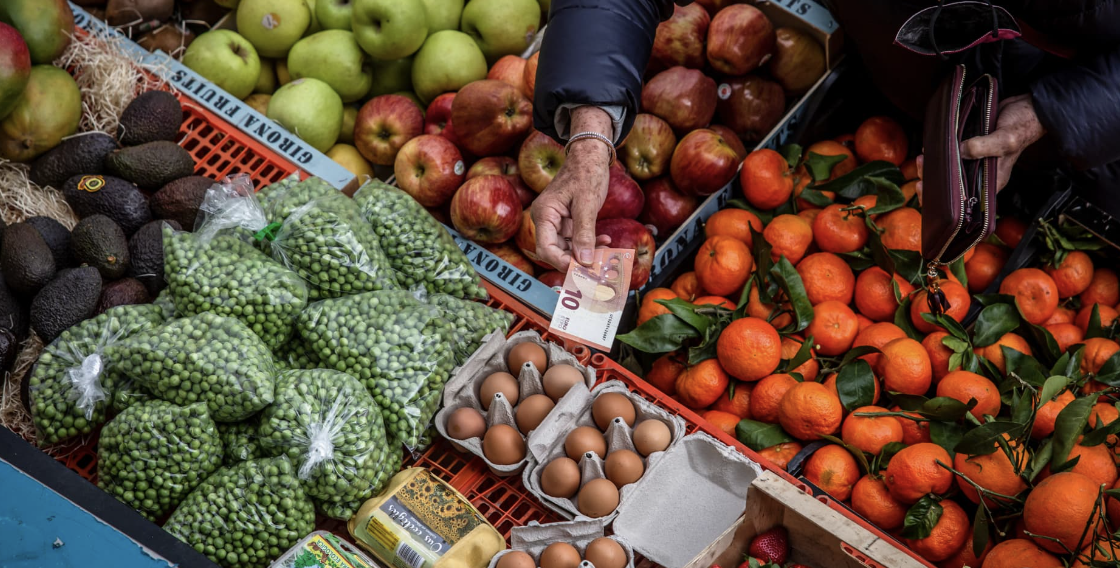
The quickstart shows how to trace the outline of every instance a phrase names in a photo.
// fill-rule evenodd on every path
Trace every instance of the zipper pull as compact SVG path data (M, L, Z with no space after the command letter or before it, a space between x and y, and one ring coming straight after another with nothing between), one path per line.
M945 313L951 306L940 286L940 277L937 268L937 262L930 262L927 266L927 305L932 315L936 316Z

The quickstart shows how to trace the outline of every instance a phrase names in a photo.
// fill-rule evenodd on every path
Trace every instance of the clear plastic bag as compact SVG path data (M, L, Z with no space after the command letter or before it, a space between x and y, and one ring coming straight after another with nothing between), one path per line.
M277 365L282 370L307 369L322 368L318 353L311 349L297 332L289 341L274 352Z
M102 429L98 445L98 486L154 522L170 512L189 493L222 465L223 452L218 430L203 403L181 406L156 400L133 405L114 418Z
M286 456L246 461L220 469L189 494L171 516L163 528L224 568L264 568L315 529L314 505L303 489L296 475L296 469Z
M106 411L114 394L116 366L108 352L112 346L136 334L155 328L164 321L162 310L152 305L126 305L112 308L63 332L42 353L29 378L29 404L33 420L37 428L39 445L47 446L69 438L87 434L106 421Z
M260 412L240 422L228 423L217 423L217 427L222 443L224 454L224 465L230 465L265 456L259 440Z
M339 191L322 179L312 177L302 181L293 176L261 188L256 195L270 222L284 222L291 213L311 201L333 194L341 195Z
M192 317L176 320L114 345L109 351L112 358L123 363L119 367L124 373L157 398L181 405L202 401L207 403L211 417L218 422L236 422L249 417L273 401L277 370L269 348L239 320L205 312Z
M354 198L366 220L371 224L392 267L398 274L398 282L406 289L422 288L433 294L440 293L466 299L487 299L488 295L478 275L467 258L444 227L407 193L377 180L372 180L359 189Z
M451 328L435 307L421 302L405 291L380 291L317 302L309 306L299 317L297 329L310 348L317 353L323 366L350 374L363 384L380 407L389 434L410 449L418 448L424 431L438 407L441 391L454 365Z
M462 364L481 346L485 336L496 331L503 335L507 334L514 319L513 313L495 309L478 302L461 299L443 294L436 294L427 297L426 301L440 309L442 317L448 321L452 327L454 340L453 347L457 364Z
M380 488L369 496L378 495L385 487L396 473L400 472L404 459L404 454L399 448L394 447L384 454L384 464L377 469L377 476L370 480L368 484ZM317 511L327 517L338 520L349 520L369 497L358 500L334 502L313 499Z
M319 501L335 503L368 499L381 490L383 484L395 471L383 471L389 463L386 455L391 451L379 408L365 388L357 379L343 372L325 369L288 371L280 374L277 383L276 402L263 410L259 432L262 447L271 455L287 455L297 467L298 473L309 496ZM400 446L394 445L397 454Z
M291 337L294 317L307 305L307 287L299 276L257 248L253 235L267 224L263 211L252 194L252 184L246 177L240 176L215 185L208 191L201 207L194 233L178 232L164 226L165 276L177 317L188 317L205 312L238 318L272 348L277 348Z

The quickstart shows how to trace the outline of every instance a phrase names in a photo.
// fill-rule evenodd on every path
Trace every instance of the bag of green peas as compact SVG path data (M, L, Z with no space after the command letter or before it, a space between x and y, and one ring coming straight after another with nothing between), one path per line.
M482 344L484 337L493 332L497 332L504 336L509 330L514 318L514 314L492 308L479 302L461 299L444 294L435 294L426 297L422 294L417 294L418 298L438 308L442 317L452 325L454 341L452 346L458 366L464 363Z

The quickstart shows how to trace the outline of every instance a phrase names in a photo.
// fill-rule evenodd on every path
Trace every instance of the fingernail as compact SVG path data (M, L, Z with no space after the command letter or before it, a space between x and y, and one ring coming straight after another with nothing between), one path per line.
M583 249L579 251L579 261L583 264L589 264L592 262L593 254L590 249Z

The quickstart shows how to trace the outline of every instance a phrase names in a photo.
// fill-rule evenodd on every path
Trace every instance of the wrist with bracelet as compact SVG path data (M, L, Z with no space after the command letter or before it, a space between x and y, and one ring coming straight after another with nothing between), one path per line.
M593 140L601 142L608 148L609 158L608 167L614 164L616 160L616 150L612 141L604 135L597 132L586 131L577 133L571 136L565 146L564 151L566 156L570 153L573 143L583 140Z

